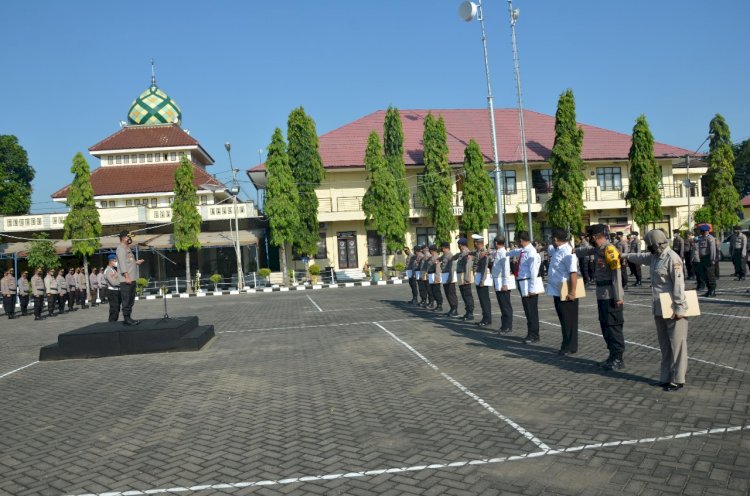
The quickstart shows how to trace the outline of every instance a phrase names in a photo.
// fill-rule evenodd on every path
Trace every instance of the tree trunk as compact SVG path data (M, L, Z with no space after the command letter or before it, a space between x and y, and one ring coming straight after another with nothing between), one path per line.
M279 255L280 263L282 274L282 280L284 285L288 287L290 286L290 282L288 273L286 253L287 252L286 247L286 243L282 242L279 246Z
M186 265L186 292L191 293L192 291L191 277L190 266L190 255L189 250L187 250L185 255Z
M386 281L388 276L387 271L387 253L385 237L381 235L381 242L382 264L382 279Z
M88 267L88 261L86 256L84 254L83 259L85 277L86 293L86 297L89 297L91 293L90 288L89 280ZM92 304L96 302L92 301L89 303Z

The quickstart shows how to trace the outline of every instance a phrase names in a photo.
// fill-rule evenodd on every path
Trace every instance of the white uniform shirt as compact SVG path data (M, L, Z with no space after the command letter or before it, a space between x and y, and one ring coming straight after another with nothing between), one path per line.
M563 282L569 280L571 273L578 271L578 257L573 255L571 246L567 243L558 248L554 245L549 246L548 251L550 259L550 263L548 273L548 281L547 294L552 296L561 297L560 291Z
M495 289L499 291L503 286L507 286L508 289L514 289L515 287L514 280L510 268L510 259L507 255L507 250L503 247L495 251L492 272L493 279L497 281Z
M517 279L519 288L524 289L522 286L528 286L528 294L543 293L544 287L537 287L537 279L542 259L530 242L523 249L515 249L508 252L507 256L511 257L518 256L519 260L518 276Z

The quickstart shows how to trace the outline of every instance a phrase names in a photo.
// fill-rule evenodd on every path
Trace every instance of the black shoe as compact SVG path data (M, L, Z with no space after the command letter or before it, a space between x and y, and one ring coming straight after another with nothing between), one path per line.
M668 383L662 387L665 392L672 392L677 391L683 388L685 384L673 383Z
M696 287L696 291L703 291L701 290L705 289L705 287L701 285L699 285Z
M484 327L488 325L489 325L489 323L483 320L474 324L479 327Z
M41 317L39 317L35 316L34 319L35 321L42 320L44 319Z
M127 326L134 326L140 324L140 321L136 320L131 319L133 318L128 317L124 319L123 324Z
M601 368L605 368L610 367L614 360L614 358L611 354L606 360L597 363L596 365Z
M438 312L443 311L443 309L442 305L440 305L436 306L433 310L433 311Z
M534 338L528 337L523 340L523 344L528 344L526 345L534 344L540 342L540 339L538 338Z
M615 359L610 363L609 364L602 367L606 370L620 370L625 368L625 365L623 359L619 358L621 359Z
M474 319L473 315L471 315L467 314L462 317L463 322L464 321L473 321Z
M447 315L450 317L457 318L459 317L458 313L456 309L454 309Z
M512 331L512 329L510 328L502 328L498 330L499 333L504 334L511 333Z
M414 299L412 299L408 301L407 304L415 304L416 302L416 300Z
M716 295L715 290L710 290L704 294L703 297L708 297L706 298L712 297L716 297Z

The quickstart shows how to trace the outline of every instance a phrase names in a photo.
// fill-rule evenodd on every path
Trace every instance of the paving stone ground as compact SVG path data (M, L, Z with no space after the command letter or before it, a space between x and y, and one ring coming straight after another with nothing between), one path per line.
M541 298L542 341L540 346L524 346L525 324L519 298L514 296L515 321L513 334L498 336L499 312L494 301L493 329L482 329L407 305L409 286L398 285L168 300L170 316L196 315L216 327L217 337L200 352L161 354L35 363L41 346L55 341L57 334L107 317L104 305L36 323L29 318L0 322L0 495L102 494L489 495L576 495L627 494L750 495L750 294L746 283L733 282L726 275L719 282L719 301L701 300L703 316L691 319L688 344L691 356L686 389L670 394L653 385L658 376L659 355L647 287L628 289L625 311L626 371L605 373L592 365L606 355L591 295L580 303L580 353L567 359L556 356L561 336L550 297ZM137 317L161 317L162 301L138 301Z

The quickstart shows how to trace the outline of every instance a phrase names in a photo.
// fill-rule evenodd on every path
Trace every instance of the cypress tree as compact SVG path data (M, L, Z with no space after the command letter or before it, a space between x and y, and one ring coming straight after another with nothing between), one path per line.
M404 160L404 139L402 122L397 108L389 106L385 116L383 140L386 165L394 181L394 186L397 192L398 201L391 208L400 208L400 212L393 220L401 223L392 230L391 238L386 240L390 249L395 250L402 249L405 243L405 234L408 228L408 223L410 199L410 190L406 178L406 172Z
M300 225L299 231L294 244L302 254L312 254L317 252L317 243L319 238L318 209L319 203L315 190L324 179L325 173L319 151L318 138L314 121L307 115L302 107L298 107L291 112L288 119L288 133L287 131L289 165L298 188Z
M583 192L585 177L583 171L583 162L581 158L581 153L583 141L583 130L576 124L575 101L573 91L569 89L562 93L559 99L556 114L554 143L550 158L550 163L552 171L552 194L545 206L551 225L574 232L579 232L583 230L583 215L584 211Z
M264 205L269 222L270 240L273 245L279 247L281 268L284 284L289 286L289 276L287 268L287 244L293 243L299 230L300 219L299 212L299 199L297 186L290 167L285 143L281 129L275 128L268 150L266 165L268 180Z
M54 245L52 241L48 239L49 235L43 232L34 235L35 241L33 241L27 255L27 263L30 272L34 270L39 266L46 270L59 268L61 265L59 256L55 253Z
M710 123L710 137L707 176L708 196L707 203L710 213L714 230L718 233L720 229L726 229L730 228L739 222L738 212L742 210L739 195L734 186L734 155L729 128L722 115L716 114Z
M172 207L172 216L174 231L174 239L176 251L185 251L186 271L186 287L188 291L192 291L190 264L190 249L197 249L201 246L198 236L200 232L202 219L196 207L198 200L194 183L193 165L184 154L175 173L174 199Z
M515 233L522 231L527 231L527 229L525 217L521 211L519 206L517 204L516 209L514 216Z
M29 165L27 152L18 142L17 137L12 135L0 135L0 215L20 215L28 213L31 205L32 182L35 176L34 168Z
M90 170L89 165L83 155L79 152L74 156L70 170L74 175L74 179L69 189L66 203L70 210L65 220L63 236L65 240L72 239L72 252L76 255L83 257L86 280L87 294L90 294L88 271L88 257L92 256L100 246L100 238L102 231L99 214L94 201L93 190L90 179Z
M659 186L661 175L661 170L654 157L654 140L645 116L640 114L633 129L631 148L629 152L630 172L630 185L625 200L630 204L634 219L638 226L646 226L649 222L661 220L663 216L661 208L661 193Z
M467 234L482 232L487 227L495 211L493 183L486 171L483 155L477 143L472 139L465 149L463 166L465 177L463 189L463 204L464 208L461 220L461 230Z
M750 139L747 139L742 142L735 145L733 150L735 157L735 161L734 166L735 170L734 183L740 197L750 194Z
M363 199L362 205L366 218L366 222L370 225L381 235L382 243L382 261L383 271L387 266L387 258L386 245L393 250L401 248L404 243L399 239L403 237L402 222L403 212L400 206L399 192L396 187L394 179L386 163L378 134L373 130L369 136L364 162L369 184L367 191Z
M453 214L453 199L451 169L448 159L448 151L445 123L442 117L435 119L429 113L425 121L425 128L423 138L425 172L422 183L421 192L424 204L432 209L432 218L436 233L435 237L436 243L449 242L451 237L451 232L457 228L456 220Z

